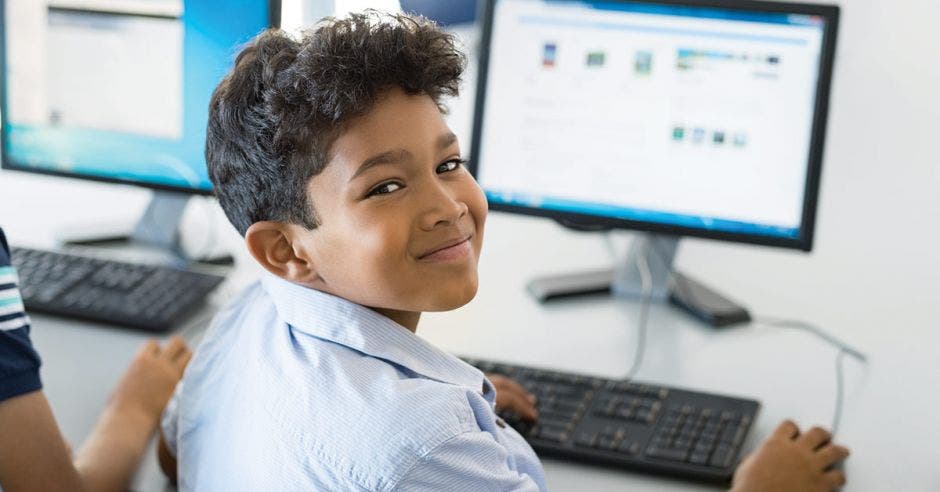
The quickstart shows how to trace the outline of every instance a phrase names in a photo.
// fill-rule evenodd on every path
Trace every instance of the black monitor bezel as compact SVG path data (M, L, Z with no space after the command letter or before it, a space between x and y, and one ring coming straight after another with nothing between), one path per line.
M795 238L710 230L692 227L639 221L491 202L489 209L527 215L551 218L574 229L625 229L679 236L688 236L793 249L809 252L813 246L822 161L827 123L836 38L838 31L840 8L835 5L776 2L752 0L610 0L615 2L706 7L757 12L788 13L820 16L825 19L811 133L800 236ZM480 51L478 59L477 82L469 167L472 174L478 178L478 158L481 143L480 138L483 122L494 10L497 0L482 0L479 15L481 30Z
M0 42L0 77L4 78L0 83L0 160L0 169L27 172L37 174L71 178L100 182L137 186L154 190L186 193L195 195L212 196L214 193L213 189L207 189L154 183L141 180L123 179L106 177L89 174L37 168L11 160L8 151L9 142L6 134L3 130L7 122L7 112L8 102L5 76L6 72L6 42ZM268 0L268 27L280 27L281 0ZM5 10L6 4L5 0L0 0L0 41L5 40Z

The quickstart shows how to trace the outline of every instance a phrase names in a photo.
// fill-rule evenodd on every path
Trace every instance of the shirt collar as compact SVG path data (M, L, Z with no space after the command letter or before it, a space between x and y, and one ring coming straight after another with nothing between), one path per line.
M396 364L430 379L446 383L468 387L477 392L483 391L487 396L493 395L492 386L479 370L452 355L440 350L396 322L368 308L343 298L292 283L265 271L262 283L267 293L271 296L280 317L295 329L312 336L334 342L371 356Z

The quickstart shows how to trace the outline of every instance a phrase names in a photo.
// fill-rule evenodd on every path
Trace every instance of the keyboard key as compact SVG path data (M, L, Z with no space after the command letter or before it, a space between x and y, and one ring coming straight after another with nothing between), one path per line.
M726 468L730 466L734 457L733 450L730 446L724 445L719 445L714 452L709 464L713 467Z
M720 442L727 444L735 443L735 439L738 432L739 426L732 424L728 424L723 430L720 438Z
M709 460L709 456L707 452L693 452L689 459L689 462L698 465L706 465Z
M668 448L663 448L652 446L646 450L646 455L655 458L673 461L685 461L688 455L688 451L684 449Z
M568 432L564 429L552 427L547 427L540 430L537 437L544 440L560 443L568 440Z
M623 440L620 444L617 449L618 452L630 455L635 455L639 454L640 450L640 444L637 442L627 440Z
M596 443L596 447L600 449L611 450L615 450L618 446L621 440L613 436L606 435L599 438Z
M597 434L592 432L583 432L576 435L573 443L577 446L586 447L594 447L597 441Z

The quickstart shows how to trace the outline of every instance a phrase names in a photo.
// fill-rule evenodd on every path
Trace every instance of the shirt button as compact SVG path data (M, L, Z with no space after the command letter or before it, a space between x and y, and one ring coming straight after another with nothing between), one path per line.
M501 428L505 429L506 428L506 424L503 419L499 418L496 419L496 424Z

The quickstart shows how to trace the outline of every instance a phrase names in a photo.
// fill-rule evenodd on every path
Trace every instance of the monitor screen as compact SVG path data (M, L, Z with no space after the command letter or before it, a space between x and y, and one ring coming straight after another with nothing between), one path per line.
M489 0L486 10L471 165L493 208L612 226L810 249L837 8L736 1L643 3L623 1Z
M3 70L2 142L4 167L203 193L212 191L203 156L210 94L232 64L238 47L269 25L269 0L227 0L222 10L215 0L2 0Z

